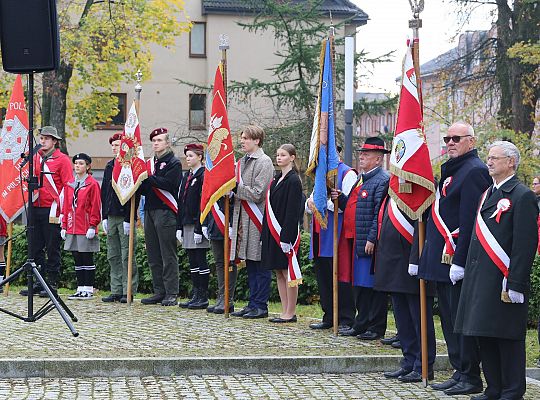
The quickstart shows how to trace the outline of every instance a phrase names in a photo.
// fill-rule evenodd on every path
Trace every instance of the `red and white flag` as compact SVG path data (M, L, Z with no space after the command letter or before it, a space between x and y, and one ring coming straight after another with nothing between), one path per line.
M421 96L413 62L412 48L408 45L403 64L403 73L396 127L390 158L390 171L392 175L390 179L389 193L401 210L412 219L418 219L422 214L433 202L435 190L433 173L428 149L424 132L422 103Z
M118 197L121 204L124 205L134 194L144 179L148 176L141 139L139 122L134 101L127 116L124 130L121 139L120 149L114 164L112 178L112 185Z
M201 213L200 218L201 224L216 202L223 196L236 186L234 151L230 131L226 107L226 101L221 66L218 66L215 76L211 114L209 126L209 132L205 160L205 175L202 190L200 207Z
M28 128L29 124L23 89L21 76L17 74L14 84L0 136L0 214L8 223L12 221L23 211L24 205L27 201L28 195L26 179L29 173L28 163L21 167L23 160L20 156L28 150Z

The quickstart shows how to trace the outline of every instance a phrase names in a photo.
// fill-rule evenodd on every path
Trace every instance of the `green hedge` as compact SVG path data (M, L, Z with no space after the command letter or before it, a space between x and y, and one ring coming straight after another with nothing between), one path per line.
M298 303L303 304L310 304L318 302L318 290L315 276L309 256L309 234L303 232L300 253L300 262L304 279L299 291ZM138 230L137 243L135 255L139 269L139 293L152 293L152 284L151 273L147 261L143 231ZM101 251L95 255L96 271L96 288L103 290L110 290L109 266L106 253L106 236L101 232L100 237ZM60 286L74 289L76 285L73 256L69 252L62 250L62 271L60 279ZM179 258L180 286L180 296L187 297L191 287L187 256L184 250L179 247L178 254ZM26 237L22 233L13 240L12 271L26 261ZM239 273L236 298L240 300L247 300L249 293L246 271L244 267ZM213 272L210 281L210 295L215 298L217 286L217 280ZM279 302L279 298L275 278L272 280L271 301ZM215 267L212 252L208 250L208 260L213 271ZM14 236L22 232L23 226L14 226ZM16 284L25 285L25 278L21 277Z

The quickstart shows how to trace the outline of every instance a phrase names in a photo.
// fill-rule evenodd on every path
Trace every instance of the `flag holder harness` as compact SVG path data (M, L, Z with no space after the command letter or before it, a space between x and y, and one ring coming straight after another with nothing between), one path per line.
M54 309L56 309L72 333L76 338L79 334L71 322L78 322L75 316L58 295L56 290L52 290L39 271L32 256L33 252L35 224L34 215L34 207L32 199L32 194L42 186L44 172L41 171L38 183L38 177L34 176L34 157L33 138L34 108L33 104L34 98L34 74L30 71L28 85L29 121L28 140L29 152L28 156L29 170L29 175L27 179L28 184L27 231L27 260L22 266L7 278L0 283L0 287L14 281L21 275L26 273L27 279L28 301L27 315L23 316L0 307L0 312L7 314L27 322L34 322L42 318ZM33 303L34 291L34 278L38 281L47 295L48 301L35 312Z

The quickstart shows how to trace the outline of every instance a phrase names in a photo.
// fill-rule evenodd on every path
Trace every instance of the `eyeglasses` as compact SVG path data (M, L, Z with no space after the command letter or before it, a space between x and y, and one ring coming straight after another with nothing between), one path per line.
M490 161L496 161L502 159L510 157L508 156L488 156L487 159L488 163Z
M447 144L451 141L455 142L453 143L459 143L463 137L469 137L472 135L465 135L461 136L455 135L457 136L447 136L443 137L443 140L445 144Z

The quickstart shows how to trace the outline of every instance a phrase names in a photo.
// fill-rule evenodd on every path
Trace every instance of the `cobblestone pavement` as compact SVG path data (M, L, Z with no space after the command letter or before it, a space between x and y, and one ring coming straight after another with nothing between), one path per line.
M442 399L465 400L470 396L448 396L417 384L402 384L395 380L382 379L381 374L351 374L347 375L325 374L315 375L245 375L223 376L218 375L165 377L70 379L43 379L39 378L4 380L0 380L0 398L14 400L63 399L75 400L92 399L98 400L171 399L286 399L290 400L299 399L374 399L378 400L389 399ZM525 399L540 399L540 387L529 383Z
M304 356L384 354L401 355L400 351L387 346L382 346L378 341L368 342L348 337L334 337L330 330L315 331L307 327L313 320L299 316L299 323L283 324L272 324L265 319L250 320L234 317L227 319L222 315L209 314L203 310L185 310L178 307L146 306L137 301L129 308L123 303L106 304L98 298L88 301L65 301L80 321L74 324L80 335L77 339L73 337L56 310L34 323L26 323L1 313L2 328L0 332L0 343L9 343L9 353L3 356L8 358L48 357L74 358L88 356L96 358L105 357L169 357L267 355L300 355ZM9 297L0 296L0 307L26 314L26 299L13 292ZM446 354L444 344L439 344L438 354ZM36 297L35 310L45 301Z

